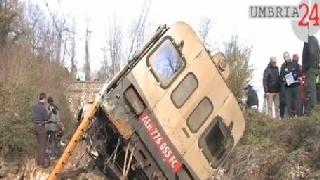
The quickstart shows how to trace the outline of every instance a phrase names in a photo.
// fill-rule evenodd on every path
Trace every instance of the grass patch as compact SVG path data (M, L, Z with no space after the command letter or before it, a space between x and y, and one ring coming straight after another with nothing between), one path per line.
M320 162L319 164L320 156L320 112L318 108L309 116L284 120L273 119L261 113L254 111L250 111L246 112L246 130L244 136L236 147L229 160L230 168L227 174L231 179L308 179L312 178L316 179L320 179Z

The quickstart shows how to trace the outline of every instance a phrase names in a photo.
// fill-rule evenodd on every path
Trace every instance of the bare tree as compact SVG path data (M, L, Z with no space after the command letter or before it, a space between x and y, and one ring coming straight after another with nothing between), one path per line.
M114 17L110 27L109 28L109 38L107 41L107 49L109 56L109 60L111 61L110 66L111 64L111 71L112 75L113 75L120 70L120 65L122 49L123 42L122 44L123 38L123 36L120 25L119 24L117 21L116 17Z
M77 73L76 60L75 61L76 51L76 43L75 36L76 38L75 33L75 22L73 22L72 31L73 32L71 37L70 56L71 72L72 77L75 77Z
M74 36L75 29L70 30L71 23L68 22L65 16L51 10L48 3L46 4L47 10L50 16L48 18L37 4L30 2L26 4L26 12L24 16L27 26L24 30L28 40L31 42L32 50L40 56L42 57L58 63L61 65L65 65L65 60L67 56L71 56L73 60L75 56L75 50L72 56L72 40Z
M90 32L88 28L88 27L87 25L86 34L85 49L85 62L84 67L85 79L86 81L90 81L91 77L90 78L91 73L90 66L89 48L89 40Z
M141 12L136 20L133 21L128 34L128 43L124 43L123 35L123 31L116 17L113 17L112 21L109 26L107 32L107 38L106 47L102 49L104 56L102 66L97 73L98 79L103 80L110 78L113 75L117 73L120 69L122 62L127 63L127 60L131 59L135 52L133 51L141 48L145 40L146 32L146 23L149 10L151 2L150 0L145 0L142 7Z
M39 48L41 41L40 43L41 37L40 39L41 34L45 28L42 26L42 22L44 22L44 16L41 11L39 6L29 3L31 4L27 4L27 17L25 17L29 24L30 24L29 29L30 29L28 34L27 32L28 38L31 42L32 50L35 51L36 51L37 48Z
M134 49L137 50L141 48L145 40L145 35L146 23L150 7L151 3L151 0L145 0L142 7L141 12L139 15L138 19L132 23L132 27L131 31L129 35L131 39L130 47L127 60L131 59L134 54Z
M200 38L205 45L208 45L208 37L212 27L212 20L208 17L203 17L200 21L198 29L198 31Z
M17 2L13 0L1 0L0 3L0 45L2 46L6 44L7 38L10 32L13 31L11 25L17 16L18 15L16 10Z
M58 18L58 16L51 11L48 5L46 3L48 11L52 19L52 26L53 26L55 31L52 34L53 39L56 41L55 46L56 46L55 49L56 50L55 55L55 60L63 65L64 64L63 60L65 59L61 58L61 51L63 47L63 42L64 32L68 32L69 30L68 26L67 28L67 23L65 18Z

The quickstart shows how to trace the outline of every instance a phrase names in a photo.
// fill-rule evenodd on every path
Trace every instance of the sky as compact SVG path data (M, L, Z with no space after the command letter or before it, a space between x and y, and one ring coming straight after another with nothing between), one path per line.
M252 47L252 52L250 62L255 70L253 78L250 83L258 93L261 100L263 95L262 81L263 71L268 63L271 56L277 57L279 67L283 61L282 55L284 51L288 51L291 55L296 53L301 57L303 42L297 38L292 29L290 19L253 19L249 18L249 6L254 5L297 5L300 1L290 0L225 0L221 1L213 0L199 0L195 1L189 0L151 0L147 21L147 28L151 33L158 25L163 24L170 25L178 21L183 21L189 24L197 31L201 18L206 17L212 19L212 28L209 35L208 41L213 49L224 50L224 44L231 39L232 35L237 35L241 46L246 47ZM79 37L77 40L78 44L77 58L79 62L78 68L82 67L84 56L84 35L87 22L89 22L89 27L92 32L90 42L91 70L98 70L101 66L103 55L101 48L105 47L108 26L112 21L115 16L126 33L131 22L138 18L144 2L144 0L114 0L116 1L105 0L32 0L41 5L48 1L49 7L53 7L63 11L66 17L74 18L77 25L77 29Z

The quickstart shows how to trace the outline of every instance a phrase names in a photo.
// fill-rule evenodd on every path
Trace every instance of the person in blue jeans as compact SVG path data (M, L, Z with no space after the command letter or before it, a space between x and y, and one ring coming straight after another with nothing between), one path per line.
M280 71L280 79L281 81L284 85L284 89L286 109L289 117L292 117L296 115L298 116L302 116L301 100L300 95L300 83L298 79L301 75L301 71L299 66L297 63L293 63L288 52L284 52L283 57L285 61L282 65ZM292 106L296 107L296 112L294 111L293 110Z

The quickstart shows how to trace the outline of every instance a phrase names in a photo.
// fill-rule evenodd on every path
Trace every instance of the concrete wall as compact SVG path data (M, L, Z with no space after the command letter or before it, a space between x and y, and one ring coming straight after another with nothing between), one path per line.
M76 81L78 82L74 82L69 85L67 96L71 111L73 112L74 116L75 117L80 108L85 104L89 102L94 100L95 96L100 90L102 87L104 83L105 82L101 82L93 81L95 82L87 81Z

